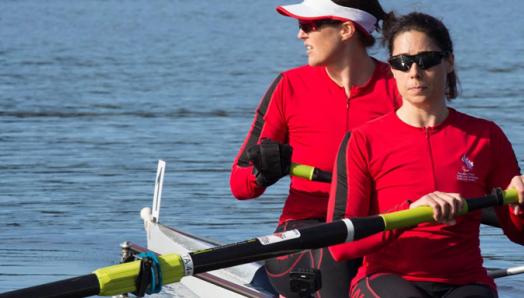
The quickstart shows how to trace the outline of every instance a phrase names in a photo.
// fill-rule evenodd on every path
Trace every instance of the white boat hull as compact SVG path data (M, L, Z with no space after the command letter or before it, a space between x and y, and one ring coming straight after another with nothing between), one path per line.
M275 297L271 290L266 278L262 263L256 262L213 271L195 276L184 277L181 282L170 287L166 292L175 292L177 297L210 297L215 298L228 297ZM152 251L161 254L173 253L182 254L215 246L211 242L169 227L149 221L145 222L147 237L147 248Z

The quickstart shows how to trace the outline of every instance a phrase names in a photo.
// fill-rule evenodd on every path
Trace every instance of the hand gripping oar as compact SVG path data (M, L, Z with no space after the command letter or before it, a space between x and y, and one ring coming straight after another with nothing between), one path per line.
M167 284L179 281L182 277L283 255L306 249L314 249L352 241L364 238L382 231L412 227L420 223L433 221L433 211L431 207L422 206L416 208L390 213L366 217L349 219L274 234L245 241L192 252L186 255L169 254L160 256L159 261L162 274L162 283ZM84 297L94 295L108 296L136 291L135 281L139 272L140 260L98 269L92 274L1 294L0 298L11 298L28 297L39 298ZM504 191L496 188L493 193L479 198L467 199L461 214L486 207L495 206L518 202L517 192L513 190Z

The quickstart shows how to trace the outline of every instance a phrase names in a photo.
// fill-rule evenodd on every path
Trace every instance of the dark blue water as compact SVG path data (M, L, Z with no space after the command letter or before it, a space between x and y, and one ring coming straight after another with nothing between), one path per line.
M215 1L165 0L90 0L80 1L58 0L0 0L0 292L84 274L119 261L119 243L129 240L145 245L146 241L139 215L140 208L151 205L157 158L167 160L161 221L226 243L272 232L282 205L287 181L281 182L258 200L238 202L230 196L228 184L229 168L250 124L258 100L278 72L305 63L304 47L296 38L296 23L275 13L275 5L294 2L242 0ZM452 104L460 110L494 120L502 126L511 140L522 166L524 154L524 121L521 117L524 89L524 4L518 0L462 0L416 1L383 1L399 11L420 10L438 15L449 25L456 44L456 62L462 85L462 96ZM498 230L483 228L482 246L488 267L504 267L524 264L524 249L508 242ZM522 297L524 275L497 280L502 297ZM371 49L377 57L384 58L384 50Z

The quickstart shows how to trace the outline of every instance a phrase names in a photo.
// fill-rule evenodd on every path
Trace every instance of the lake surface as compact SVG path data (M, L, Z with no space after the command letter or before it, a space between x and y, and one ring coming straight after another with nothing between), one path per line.
M304 46L296 38L297 22L276 14L276 5L296 2L240 0L217 1L165 0L90 0L80 1L58 0L0 0L0 292L85 274L98 268L119 262L119 243L129 240L145 246L146 240L139 214L140 209L151 205L157 159L167 161L161 217L162 222L221 242L231 242L272 233L282 206L288 180L284 179L258 200L236 201L229 193L229 169L250 125L255 108L268 85L279 72L306 63ZM518 0L445 0L433 1L381 1L398 12L418 10L438 15L449 27L456 46L456 62L463 94L451 104L462 111L496 121L511 139L522 167L524 154L524 122L521 111L524 101L524 3ZM524 249L507 241L497 229L482 228L482 247L488 268L524 265ZM522 297L524 275L497 280L501 297ZM386 53L378 47L370 50L377 57L383 59Z

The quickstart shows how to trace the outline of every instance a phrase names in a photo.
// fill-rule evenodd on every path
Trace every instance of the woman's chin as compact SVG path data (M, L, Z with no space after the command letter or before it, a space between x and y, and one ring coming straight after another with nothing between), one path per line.
M324 65L320 59L318 59L310 54L309 56L308 54L308 65L313 67L317 66L321 66Z

